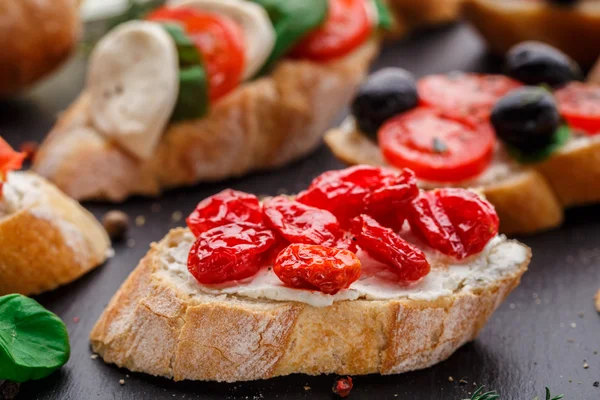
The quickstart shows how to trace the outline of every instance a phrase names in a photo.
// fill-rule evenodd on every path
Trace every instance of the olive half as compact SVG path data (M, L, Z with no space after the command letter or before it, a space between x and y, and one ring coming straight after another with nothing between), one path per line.
M528 85L546 84L555 87L559 87L571 81L582 79L582 73L580 68L577 63L564 53L557 49L544 43L532 41L527 41L516 45L511 48L507 54L506 59L505 68L508 75Z
M553 95L545 89L538 87L525 86L512 91L497 101L492 111L491 121L498 137L507 144L525 153L534 151L543 148L551 143L554 135L561 123L561 117L559 113Z
M392 117L417 106L418 100L416 81L412 74L401 68L386 68L375 73L359 88L356 96L351 106L351 110L361 131L371 137L376 139L378 130L385 121Z

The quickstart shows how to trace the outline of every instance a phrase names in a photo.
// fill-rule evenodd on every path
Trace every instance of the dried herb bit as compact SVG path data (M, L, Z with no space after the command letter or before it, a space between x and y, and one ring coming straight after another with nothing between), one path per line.
M438 154L444 153L448 151L448 147L445 141L437 137L434 137L432 143L432 148L435 153L440 153Z
M546 394L545 400L560 400L564 398L564 394L559 395L555 396L552 396L550 391L548 387L545 388ZM539 398L537 396L533 399L535 400L539 400Z
M334 384L332 389L333 393L337 395L342 398L346 398L350 393L353 387L352 379L350 376L337 378L334 382Z
M474 392L470 399L464 399L467 400L496 400L500 399L500 395L495 391L482 392L484 387L485 386L481 386Z
M113 210L105 214L102 221L103 225L109 236L111 240L115 241L122 240L125 236L128 230L129 230L130 222L128 215L123 212L117 210Z

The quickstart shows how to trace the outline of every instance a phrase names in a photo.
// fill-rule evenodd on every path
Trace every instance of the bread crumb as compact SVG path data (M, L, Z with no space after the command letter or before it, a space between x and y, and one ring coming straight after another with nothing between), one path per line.
M589 368L589 364L584 360L583 367L584 369L588 369Z
M576 328L577 326L575 322L573 322L570 324L571 328Z
M454 378L451 376L449 376L448 379L449 382L454 382Z
M120 385L124 385L125 384L125 380L124 379L120 379L119 382Z
M173 222L180 222L183 217L183 213L180 211L176 211L172 213L171 218Z
M307 391L311 390L311 387L309 386L304 386L304 390Z
M468 382L464 379L460 379L459 382L459 384L464 385L468 384Z
M93 354L89 357L94 360L98 358L99 357L98 354Z
M596 309L600 314L600 289L599 289L595 297L595 305Z
M146 221L144 216L140 215L135 218L135 222L136 226L140 227L144 226Z

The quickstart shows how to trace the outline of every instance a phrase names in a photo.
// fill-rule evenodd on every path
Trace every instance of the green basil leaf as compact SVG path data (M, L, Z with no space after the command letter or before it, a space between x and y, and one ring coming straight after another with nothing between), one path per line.
M283 0L250 0L262 6L267 12L273 24L276 34L276 42L273 50L263 69L263 73L276 61L284 55L297 43L309 33L319 27L324 22L327 15L329 3L328 0L303 0L299 1Z
M47 310L33 299L17 294L12 294L0 297L0 360L0 380L8 380L19 382L44 378L67 362L70 355L70 348L67 330L63 322L54 314Z
M392 28L393 24L393 17L389 9L383 0L373 0L375 4L377 10L378 16L378 26L379 28L388 30Z
M162 25L173 39L176 44L179 58L179 90L177 102L170 120L175 122L180 121L200 118L207 114L209 107L209 98L208 77L204 67L201 54L195 45L180 25L168 23Z
M536 150L533 152L527 153L513 147L509 147L508 150L509 154L520 163L525 164L540 162L548 158L556 151L566 144L571 135L571 129L566 125L561 125L554 134L551 143L541 149Z

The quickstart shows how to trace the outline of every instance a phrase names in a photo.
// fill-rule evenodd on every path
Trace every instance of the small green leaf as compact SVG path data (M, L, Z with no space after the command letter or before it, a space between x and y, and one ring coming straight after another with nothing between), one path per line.
M0 380L8 380L19 382L44 378L68 361L70 354L70 348L67 330L63 322L54 314L44 308L33 299L17 294L12 294L0 297L0 357Z
M550 144L543 148L530 153L525 153L518 149L512 147L508 147L508 151L511 156L519 162L525 164L540 162L546 159L563 146L564 146L571 136L570 128L566 125L561 126L555 133Z
M384 4L383 0L373 0L375 4L377 10L378 16L378 27L382 29L388 30L392 28L393 22L394 22L393 17L388 7Z

